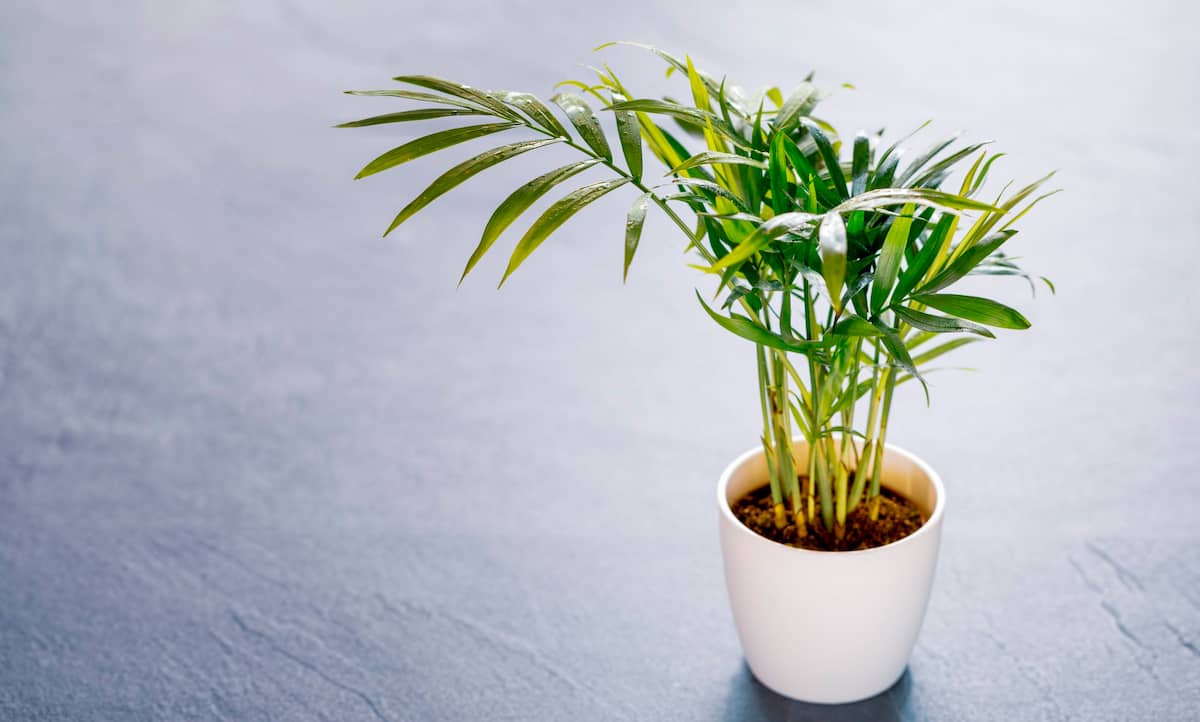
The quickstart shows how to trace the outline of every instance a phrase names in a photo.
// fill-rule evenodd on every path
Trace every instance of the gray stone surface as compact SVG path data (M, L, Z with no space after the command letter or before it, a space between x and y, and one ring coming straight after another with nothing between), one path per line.
M362 720L1194 720L1200 700L1200 579L1197 427L1198 176L1196 11L1184 3L824 3L508 2L62 3L0 3L0 712L5 720L295 719ZM724 597L711 501L716 474L757 438L751 352L702 317L674 229L653 219L627 288L620 284L622 194L577 217L498 294L499 254L457 291L457 273L504 190L558 159L526 157L470 182L384 242L377 236L395 211L451 158L425 158L410 172L350 182L359 165L409 130L330 131L330 124L392 106L337 94L342 88L380 86L398 72L425 72L542 92L592 59L591 45L635 37L685 51L747 83L795 81L813 67L827 83L856 82L827 102L826 115L845 127L909 128L926 118L1002 140L1001 170L1021 179L1058 167L1067 192L1031 216L1016 244L1031 266L1058 281L1056 299L1002 282L1001 296L1029 307L1035 329L965 351L956 363L983 371L936 375L932 409L908 392L898 402L893 438L942 470L950 499L939 575L924 632L902 683L882 697L842 709L791 704L756 685L742 663ZM661 68L634 50L608 56L638 88L663 89Z

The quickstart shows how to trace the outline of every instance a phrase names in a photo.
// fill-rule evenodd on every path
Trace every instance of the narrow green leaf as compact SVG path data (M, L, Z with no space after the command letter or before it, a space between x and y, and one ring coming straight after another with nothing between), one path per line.
M786 153L783 147L783 141L786 136L782 133L777 133L772 140L768 160L772 208L773 212L777 214L785 212L791 204L787 191Z
M996 211L1000 209L990 204L939 190L927 189L882 188L865 192L841 203L834 209L844 214L856 210L869 210L907 203L942 209L961 210Z
M697 290L696 295L703 308L712 319L722 327L736 335L761 345L781 350L805 354L827 345L821 342L803 341L792 341L770 331L748 317L736 314L727 317L716 312L707 305Z
M818 123L809 118L801 118L801 122L816 144L830 178L835 189L843 200L849 197L849 193L837 153L833 147L832 142Z
M903 207L900 216L894 219L884 241L876 266L870 294L870 307L872 314L878 314L885 305L896 281L907 243L914 210L913 204L908 204Z
M571 192L549 207L534 223L518 243L512 255L500 285L532 254L543 241L581 209L609 192L629 182L626 177L587 185Z
M756 229L727 254L721 257L708 268L708 272L716 272L726 269L730 269L768 247L772 239L760 229Z
M776 116L774 123L776 133L786 133L799 122L801 118L809 115L815 107L819 99L819 94L816 86L809 82L803 82L784 102Z
M792 139L784 135L777 135L782 138L781 142L786 155L794 170L797 180L798 191L811 185L814 189L821 202L829 206L835 205L841 200L829 186L825 179L818 175L816 169Z
M959 138L959 133L955 133L949 137L933 145L924 153L912 161L900 175L897 180L897 184L902 186L908 184L909 180L915 176L922 168L940 152L954 143Z
M726 139L743 148L750 148L751 144L721 117L709 111L687 106L668 100L644 99L636 99L612 103L609 109L613 111L627 111L666 115L675 119L687 130L702 135L707 125L711 122L713 130Z
M932 293L948 287L965 276L993 253L1018 231L1009 228L990 235L963 253L948 267L938 273L919 289L917 293Z
M627 280L628 271L638 247L646 216L648 204L651 197L651 193L645 193L636 200L628 212L626 222L624 259L623 282Z
M921 247L916 256L900 275L891 298L902 301L925 276L937 256L942 244L954 223L955 216L948 214L942 214L932 232Z
M1016 310L992 300L978 297L953 294L918 294L913 297L914 301L957 317L996 327L1020 330L1031 327L1029 321Z
M836 335L863 337L877 337L882 335L881 331L868 321L858 316L851 315L844 318L834 325L830 332Z
M505 103L520 109L536 123L545 129L563 138L570 138L569 133L545 104L533 94L520 92L506 92L498 96Z
M619 139L628 170L635 180L640 180L643 169L642 141L639 123L636 116L633 112L622 110L614 110ZM623 95L614 92L613 96L614 100L618 98L624 99Z
M706 151L693 155L663 175L677 174L684 170L703 165L722 164L745 165L763 169L768 168L766 163L739 155L714 151Z
M416 91L392 89L384 90L368 90L364 91L356 90L345 91L347 95L378 97L391 97L437 103L477 112L484 112L488 110L475 103L465 101L459 98Z
M490 134L514 128L517 124L505 122L468 126L441 131L422 137L388 151L367 164L354 178L358 179L375 174L436 151Z
M395 81L433 90L473 103L486 109L499 116L515 121L520 119L518 115L500 101L487 92L465 85L432 76L418 75L394 77Z
M891 308L899 319L918 329L934 333L963 332L973 333L988 338L995 338L994 334L985 327L960 319L925 313L900 305L896 305Z
M544 174L523 185L506 198L494 212L485 227L481 240L468 261L459 281L460 286L467 275L482 258L500 236L521 214L546 193L559 183L599 163L598 158L568 164Z
M586 102L579 96L568 93L561 93L553 96L552 100L562 108L587 145L600 156L611 162L613 158L611 150L598 120Z
M688 187L696 188L711 193L715 196L720 196L731 202L743 212L748 212L749 208L745 204L743 200L724 187L712 181L703 179L689 178L677 178L664 185L682 185ZM709 199L704 200L711 203Z
M557 138L518 142L492 149L455 166L439 177L424 191L400 211L384 234L385 237L393 230L437 198L476 174L492 166L528 151L562 141Z
M364 127L385 124L432 119L455 116L472 115L482 115L483 111L458 108L422 108L374 116L355 121L339 124L333 127L342 128Z
M860 132L856 137L853 148L851 195L856 196L862 193L866 190L870 156L870 138L864 133Z
M929 399L928 387L923 377L919 372L907 349L895 330L883 323L874 317L871 321L881 333L883 344L893 365L900 367L909 373L921 383L928 403Z
M819 252L822 264L822 273L835 313L841 313L841 297L846 274L847 262L847 242L846 229L840 214L831 211L823 217L819 231Z

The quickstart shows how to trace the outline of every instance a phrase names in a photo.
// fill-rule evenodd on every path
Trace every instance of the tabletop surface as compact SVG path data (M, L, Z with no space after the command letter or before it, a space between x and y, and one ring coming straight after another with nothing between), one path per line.
M16 3L0 7L0 718L8 720L1165 720L1190 718L1200 704L1200 518L1196 309L1200 286L1196 222L1200 53L1192 37L1198 12L1183 3L930 3L760 4L633 2L590 4L281 1L277 3ZM354 183L363 162L417 132L412 127L346 131L330 125L397 107L339 90L389 86L392 75L422 72L549 95L558 80L586 75L594 45L614 38L660 43L750 87L798 82L811 68L833 93L822 112L846 131L884 126L896 134L935 118L921 146L958 127L1008 153L995 173L1023 181L1057 167L1064 192L1032 213L1012 244L1029 267L1057 282L1057 296L997 278L995 296L1027 309L1034 328L964 350L951 369L931 377L932 406L910 391L898 394L890 438L940 470L949 498L933 600L907 673L888 693L837 709L787 702L756 683L742 660L728 610L716 536L715 478L729 460L758 441L752 351L700 313L692 290L712 283L689 268L675 229L652 217L626 286L620 276L623 213L633 194L616 193L573 219L498 292L503 250L456 290L458 275L488 215L509 189L550 166L549 157L516 159L466 184L381 241L393 213L470 148ZM600 57L649 94L680 90L654 57L626 47Z

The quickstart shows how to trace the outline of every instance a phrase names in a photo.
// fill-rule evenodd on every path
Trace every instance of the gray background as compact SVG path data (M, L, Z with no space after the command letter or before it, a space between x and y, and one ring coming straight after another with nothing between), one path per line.
M1200 496L1196 491L1197 322L1197 14L1185 3L898 3L522 2L39 3L7 0L0 11L0 719L659 720L1156 720L1192 718L1200 701ZM489 212L510 188L568 155L525 156L469 182L383 242L378 233L429 178L480 145L421 160L403 171L352 183L360 164L417 130L333 131L329 125L397 105L339 95L344 88L383 87L404 71L548 93L559 78L585 75L595 43L620 37L659 43L746 84L793 83L813 68L828 87L852 80L822 111L847 132L883 124L899 132L933 116L936 133L965 127L968 138L999 137L998 176L1029 179L1056 167L1067 190L1031 215L1013 245L1030 267L1058 281L1057 298L1000 278L993 293L1026 309L1035 328L963 351L953 363L982 371L935 375L931 409L909 388L897 402L892 440L926 457L945 477L950 502L935 594L908 673L887 695L844 709L791 704L755 684L742 662L724 597L712 499L716 474L758 435L751 350L704 319L691 290L706 281L686 266L676 230L653 218L627 286L620 285L621 225L633 193L617 193L574 219L498 293L493 288L513 236L457 291L454 282ZM647 95L673 88L656 59L626 48L604 56Z

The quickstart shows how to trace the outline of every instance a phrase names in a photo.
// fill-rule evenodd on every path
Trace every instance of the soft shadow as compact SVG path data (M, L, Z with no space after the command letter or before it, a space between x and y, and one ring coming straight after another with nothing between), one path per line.
M822 705L794 701L775 693L758 682L743 661L738 674L732 679L722 718L723 722L898 722L913 718L914 714L909 705L912 684L910 671L907 667L900 679L891 688L876 696L856 703L841 705Z

